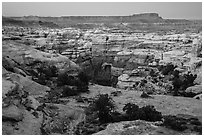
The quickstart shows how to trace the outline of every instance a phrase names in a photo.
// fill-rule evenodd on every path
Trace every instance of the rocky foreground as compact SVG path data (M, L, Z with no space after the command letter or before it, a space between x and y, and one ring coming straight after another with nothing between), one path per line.
M88 105L89 103L83 99L93 99L99 94L107 94L111 96L115 102L118 111L121 112L124 105L131 102L140 106L152 105L163 115L177 115L183 114L184 116L197 117L201 123L202 119L202 101L194 98L178 97L167 95L151 95L151 98L141 98L142 91L131 90L127 90L93 84L89 85L89 93L83 93L77 97L62 97L58 98L58 102L46 101L50 97L46 96L51 92L51 88L45 85L40 84L34 81L30 75L29 71L31 68L35 71L40 71L34 67L34 62L54 62L55 66L59 68L60 71L64 71L68 69L79 71L76 64L63 56L57 55L53 55L39 51L21 44L13 42L3 42L3 50L2 91L3 97L2 108L2 121L3 119L2 128L3 134L75 134L74 129L78 123L82 122L86 117L84 110ZM175 131L171 129L168 129L155 123L148 122L141 120L134 121L128 121L112 123L107 126L106 129L95 134L198 134L197 132L193 132L190 130L183 132ZM52 99L58 95L53 95ZM83 100L79 101L79 96ZM66 58L66 62L62 60ZM61 62L62 64L58 66Z

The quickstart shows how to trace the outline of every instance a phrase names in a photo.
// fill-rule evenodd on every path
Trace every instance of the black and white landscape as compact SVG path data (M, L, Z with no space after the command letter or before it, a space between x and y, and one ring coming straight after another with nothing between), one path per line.
M164 18L158 13L146 13L118 16L63 16L70 13L65 13L61 17L29 15L31 16L7 16L3 15L2 20L2 135L9 135L117 135L193 135L202 134L202 20L184 19L169 19Z

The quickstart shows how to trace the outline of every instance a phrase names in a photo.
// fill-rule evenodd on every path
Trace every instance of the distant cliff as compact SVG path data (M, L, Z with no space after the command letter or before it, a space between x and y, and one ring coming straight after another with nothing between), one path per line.
M149 30L153 28L154 29L164 29L168 28L169 30L178 28L185 29L193 28L202 28L202 24L201 21L192 21L180 19L164 19L161 17L156 13L144 13L140 14L135 14L128 16L72 16L50 17L29 16L19 17L4 17L2 18L2 22L3 26L6 25L12 25L35 27L49 27L53 28L60 27L72 27L83 28L87 29L99 27L103 25L107 27L121 27L127 29L134 29L132 30L139 29L147 29ZM125 26L120 25L124 23L129 24Z
M135 22L146 23L151 22L149 23L157 22L161 22L163 19L156 13L145 13L143 14L134 14L130 16L70 16L52 17L43 17L33 16L15 17L10 17L13 19L27 21L40 21L53 22L57 24L62 24L65 22L69 24L74 23L131 23Z

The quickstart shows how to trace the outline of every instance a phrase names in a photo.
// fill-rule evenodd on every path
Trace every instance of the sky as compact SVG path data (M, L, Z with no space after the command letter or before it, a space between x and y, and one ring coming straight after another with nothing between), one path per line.
M126 16L134 14L145 13L158 13L162 18L167 19L202 19L202 2L94 2L75 2L77 3L71 2L2 2L2 12L3 16L28 16L32 15L33 16L58 16L56 17L63 16L119 16Z

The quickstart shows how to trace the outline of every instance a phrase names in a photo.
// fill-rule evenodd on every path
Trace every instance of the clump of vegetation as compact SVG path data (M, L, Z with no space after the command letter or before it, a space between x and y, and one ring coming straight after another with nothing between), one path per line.
M88 87L90 78L82 71L80 72L79 72L77 76L73 76L68 74L67 72L59 74L57 80L57 86L62 88L63 89L62 94L63 97L72 96L78 95L80 93L84 92L88 92L89 90L89 88Z
M50 65L46 63L41 63L37 69L38 71L38 73L43 74L47 77L45 78L56 77L58 72L58 71L56 66L54 65Z
M197 76L198 75L194 75L189 72L189 73L183 75L179 75L179 72L178 71L174 71L173 76L174 76L172 80L173 87L174 93L174 95L178 95L180 94L184 96L192 96L190 95L179 93L179 90L182 90L183 91L187 89L188 87L193 86L194 86L194 83L193 83Z
M159 66L159 68L158 68L161 72L163 75L168 75L172 73L177 66L176 66L171 63L169 63L165 66Z
M189 129L192 131L199 132L197 133L202 134L202 124L197 118L193 117L186 118L181 116L180 116L166 115L168 116L164 116L164 120L163 125L164 126L168 128L170 128L177 131L183 131Z
M161 112L155 111L157 110L153 107L155 106L150 106L150 105L142 107L143 108L139 108L137 105L130 103L129 103L125 105L123 109L123 111L125 111L127 115L129 121L130 120L139 120L137 119L148 121L153 121L151 122L157 121L161 121L162 117L162 116Z
M77 87L65 85L66 86L63 86L62 90L63 88L62 93L61 97L64 97L75 96L79 94L78 90L77 92Z
M97 98L90 106L91 111L95 111L98 117L100 122L102 123L106 123L112 121L112 114L115 110L115 107L114 102L111 97L108 96L108 94L102 94L97 97Z
M28 65L26 66L30 66L30 67L26 69L30 74L33 78L34 81L38 83L44 85L48 85L49 87L51 82L52 84L53 78L58 76L58 71L57 67L53 64L51 64L44 62L38 61L34 61Z
M80 81L87 85L88 85L88 84L90 80L90 78L85 72L81 71L80 73L79 71L78 77Z
M76 82L73 76L70 75L66 72L62 73L60 73L57 78L57 85L60 86L68 85L73 86L75 83Z
M79 123L75 129L75 134L82 135L87 135L92 134L98 132L106 128L108 122L112 122L112 116L115 110L115 107L114 102L111 97L108 96L108 94L100 94L102 95L98 95L96 99L92 102L86 110L85 113L86 113L86 117L85 121Z
M43 102L48 103L60 103L59 99L61 96L62 95L60 90L54 89L56 90L52 89L51 89L49 93L48 91L48 93L45 97Z

